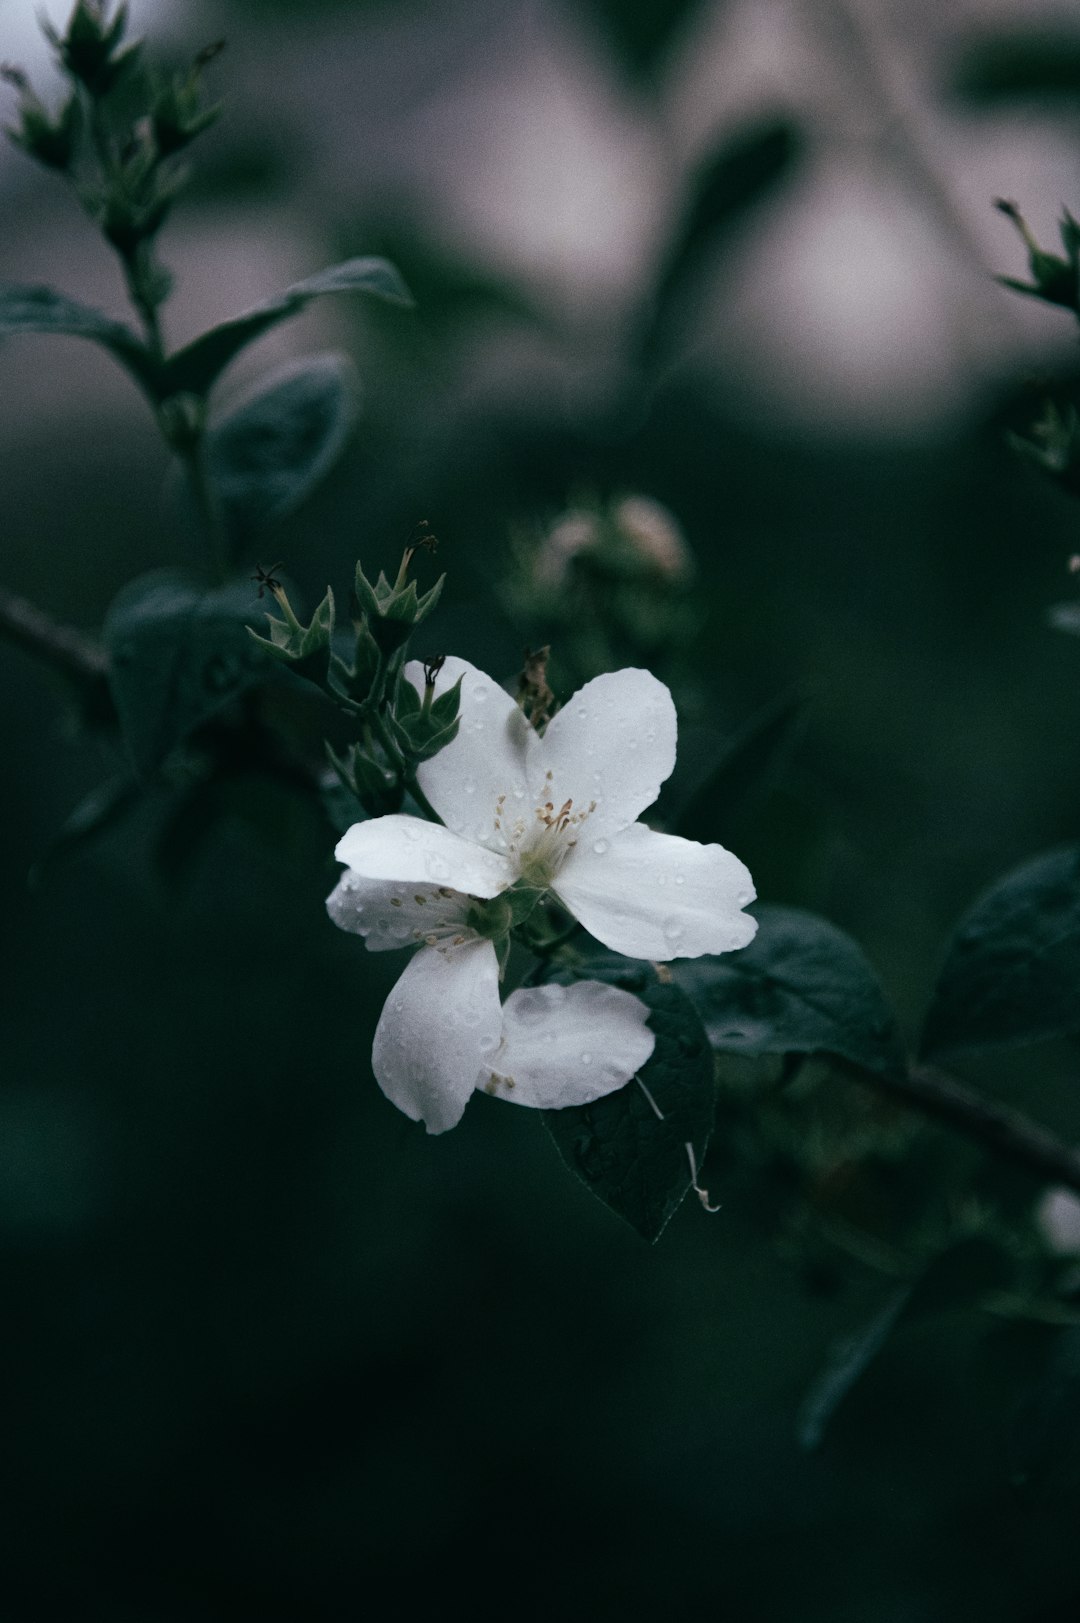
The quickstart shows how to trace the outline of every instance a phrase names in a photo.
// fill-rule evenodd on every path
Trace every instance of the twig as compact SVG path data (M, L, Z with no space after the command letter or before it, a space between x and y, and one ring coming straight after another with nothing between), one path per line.
M1044 1127L1009 1106L994 1101L937 1067L917 1064L904 1075L885 1075L857 1067L857 1077L908 1106L953 1128L994 1153L1026 1169L1045 1182L1060 1185L1080 1195L1080 1153Z
M26 599L0 586L0 636L33 654L69 678L86 685L100 683L108 671L107 651L93 639L77 629L57 621Z

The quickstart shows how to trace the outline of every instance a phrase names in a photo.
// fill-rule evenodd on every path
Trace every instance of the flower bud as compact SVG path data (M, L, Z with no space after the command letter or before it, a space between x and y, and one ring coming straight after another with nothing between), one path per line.
M1009 277L998 277L1000 283L1013 289L1080 313L1080 225L1065 209L1059 227L1065 258L1042 249L1016 203L1000 198L994 206L1013 222L1027 248L1032 283L1024 283Z
M73 94L64 105L56 118L52 119L33 91L26 76L17 68L2 66L0 76L20 92L19 125L7 129L8 136L39 162L60 172L69 171L74 156L79 126L79 107L77 97Z
M445 579L445 574L423 595L418 594L415 582L408 579L408 569L417 547L412 546L406 549L396 580L392 585L382 571L373 585L364 575L361 565L357 563L354 588L357 604L366 618L369 631L379 649L386 655L394 654L405 644L415 627L428 617L438 602Z
M63 37L47 23L42 24L44 31L58 53L64 68L95 97L104 96L133 63L142 46L136 42L120 51L119 47L127 26L127 5L122 5L110 21L108 0L77 0Z
M279 620L268 614L269 637L262 637L249 627L249 634L263 648L275 657L286 663L298 674L321 684L328 679L331 661L331 643L334 627L335 613L333 593L330 587L316 610L309 625L304 626L293 611L283 586L272 578L261 583L267 585L286 618Z
M199 52L189 70L174 74L160 86L155 95L150 115L154 139L161 157L167 158L184 148L218 117L221 109L220 104L203 105L201 78L204 67L224 48L224 41L219 41Z

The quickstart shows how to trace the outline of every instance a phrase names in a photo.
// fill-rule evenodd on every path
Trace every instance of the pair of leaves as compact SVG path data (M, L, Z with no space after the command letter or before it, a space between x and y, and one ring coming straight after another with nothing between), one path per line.
M110 657L110 688L131 760L141 778L150 776L175 746L247 687L265 676L269 663L246 629L259 618L251 582L238 581L210 591L180 570L165 569L137 578L122 590L109 609L103 630Z
M1080 1031L1080 846L1066 846L1029 860L990 887L964 916L950 944L924 1028L922 1053L935 1058L1002 1045L1035 1041Z
M606 958L590 961L581 968L579 977L603 980L632 992L648 1005L656 1045L639 1078L595 1103L544 1113L543 1120L565 1163L598 1198L650 1242L657 1239L694 1182L690 1145L697 1165L703 1161L713 1122L714 1094L713 1059L705 1031L690 1001L676 986L660 983L651 967L627 960Z
M411 306L411 297L395 267L383 259L363 256L328 268L287 288L280 296L209 330L161 363L156 360L142 340L124 324L47 287L12 285L0 288L0 336L31 332L61 334L85 338L99 343L117 359L157 405L181 393L204 399L223 371L248 344L301 311L314 299L331 293L360 292L401 306Z

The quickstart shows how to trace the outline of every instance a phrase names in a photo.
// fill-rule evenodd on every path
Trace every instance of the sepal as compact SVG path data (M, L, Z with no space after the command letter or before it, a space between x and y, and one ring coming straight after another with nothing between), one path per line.
M288 664L296 673L324 685L330 676L332 659L331 642L334 628L335 608L332 590L328 587L327 592L308 625L303 625L292 609L283 587L277 585L271 588L274 596L285 617L282 621L267 614L269 637L264 637L249 628L249 635L270 654Z

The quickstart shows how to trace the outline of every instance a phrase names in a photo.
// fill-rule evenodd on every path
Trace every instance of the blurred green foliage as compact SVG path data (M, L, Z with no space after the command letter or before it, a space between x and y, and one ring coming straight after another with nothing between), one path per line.
M721 1109L703 1179L720 1212L686 1204L651 1251L567 1177L534 1117L476 1100L459 1130L433 1143L393 1112L370 1079L370 1034L396 970L329 926L321 905L335 875L330 827L270 747L242 758L226 721L199 741L228 770L156 787L132 805L126 776L112 778L120 820L23 885L70 809L122 763L98 734L71 731L68 698L20 653L4 647L0 747L8 764L0 1220L7 1293L9 1495L3 1609L17 1623L72 1617L152 1623L352 1617L388 1594L404 1616L695 1617L723 1609L751 1622L1072 1623L1080 1598L1071 1538L1080 1501L1076 1327L1014 1317L1018 1293L1077 1292L1066 1262L1046 1258L1031 1224L1032 1182L914 1120L817 1057L797 1067L751 1052L721 1058ZM391 565L421 513L438 529L449 580L431 640L507 677L521 664L520 536L542 533L587 487L605 509L629 491L655 496L676 515L696 564L679 663L687 708L673 798L706 838L709 800L753 766L754 796L714 832L746 858L764 900L825 913L866 949L913 1039L953 924L981 888L1034 851L1076 838L1078 643L1044 627L1075 519L1067 496L1003 454L998 420L975 416L918 446L816 441L744 423L678 373L638 376L612 412L573 411L540 388L510 411L460 404L434 425L423 398L454 374L454 344L532 321L526 298L492 271L423 257L424 225L405 210L384 229L416 250L399 258L421 307L413 328L365 311L353 330L367 408L347 458L307 509L280 517L273 543L315 603L361 552ZM123 581L174 556L158 519L164 454L147 440L102 437L90 418L58 448L48 425L8 423L12 456L3 571L15 586L79 624L98 625ZM973 1064L971 1078L1080 1139L1075 1042ZM601 8L636 73L678 26L682 7ZM382 250L366 220L321 222L328 252ZM537 595L530 635L568 633ZM260 8L235 4L236 29L258 30ZM788 736L788 694L807 692Z

